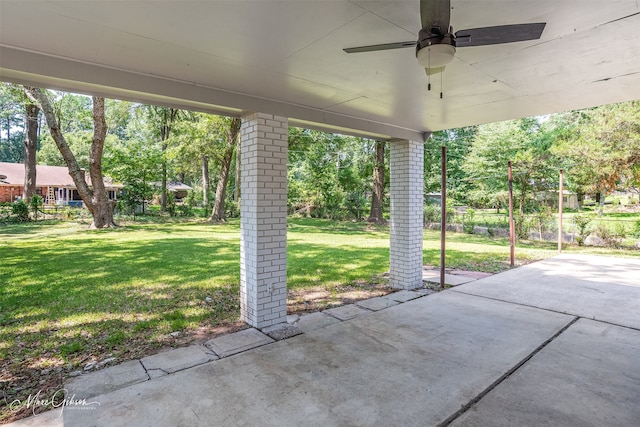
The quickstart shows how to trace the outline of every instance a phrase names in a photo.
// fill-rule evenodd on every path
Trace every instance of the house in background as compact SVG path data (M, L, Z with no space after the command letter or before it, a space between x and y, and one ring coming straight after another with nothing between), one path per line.
M188 192L192 190L192 187L181 182L168 182L167 185L167 191L174 193L174 195L176 202L181 202L188 194Z
M166 186L167 192L172 193L174 197L175 203L182 203L184 198L186 198L188 194L193 188L188 185L178 181L170 181L172 182L167 182ZM157 193L155 194L153 202L155 204L160 204L161 182L152 182L151 185L155 188Z
M558 191L543 191L536 194L536 199L544 202L549 206L554 208L558 207ZM563 190L563 208L577 209L581 208L577 193L572 192L568 190Z
M35 193L43 197L45 205L72 206L82 207L83 204L75 185L66 167L42 165L36 165L36 188ZM0 202L14 202L22 197L24 185L24 163L10 163L0 162ZM117 193L121 190L122 185L113 183L105 176L105 186L110 200L117 200ZM85 176L87 183L91 185L90 176Z

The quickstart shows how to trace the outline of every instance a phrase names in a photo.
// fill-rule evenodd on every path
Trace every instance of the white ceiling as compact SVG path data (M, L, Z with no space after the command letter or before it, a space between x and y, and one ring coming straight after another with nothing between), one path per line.
M419 0L384 1L306 0L193 1L183 0L147 1L110 0L52 1L0 0L0 78L5 80L235 115L254 110L290 117L292 123L384 138L421 138L425 132L461 126L550 113L640 98L640 0L452 0L452 26L456 29L515 23L548 22L541 40L488 47L461 48L442 76L444 99L440 99L440 76L432 76L432 92L427 91L427 77L416 61L414 48L348 55L341 50L346 47L416 39L420 25Z

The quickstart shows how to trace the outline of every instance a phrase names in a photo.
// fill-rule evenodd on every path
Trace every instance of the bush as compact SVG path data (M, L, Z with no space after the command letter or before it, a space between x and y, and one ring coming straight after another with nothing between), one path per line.
M468 208L463 218L463 231L468 234L473 234L475 225L475 210L471 208Z
M628 230L626 226L623 222L617 222L614 224L613 233L614 237L622 239L626 238L628 234Z
M525 215L518 213L514 214L514 218L515 234L518 239L524 239L528 238L530 226L530 222Z
M608 227L603 223L598 223L592 230L594 234L595 234L606 242L610 240L615 237L614 235Z
M350 217L359 221L362 220L366 213L367 200L360 192L356 191L351 191L346 195L345 200L346 209L348 212Z
M440 207L432 204L425 205L423 210L424 218L424 223L433 223L440 222L441 216L441 211Z
M77 213L75 209L69 206L66 206L63 212L63 219L66 220L72 220L76 219L76 215Z
M236 218L240 216L240 204L232 199L227 199L225 202L225 214L227 218Z
M587 215L574 215L573 220L574 224L578 230L577 234L575 237L577 242L581 247L584 243L584 239L587 237L588 231L588 227L591 222L593 218Z
M178 205L178 210L181 216L188 217L194 216L193 215L193 209L190 205L186 204L180 204L182 205Z
M633 227L632 234L635 237L640 238L640 220L636 220L636 221Z
M626 237L626 228L624 224L616 223L612 229L603 223L599 223L594 227L593 232L595 234L603 240L606 246L613 247L620 247L623 238Z
M553 212L548 206L540 206L532 215L531 221L533 225L537 228L539 235L539 240L542 241L543 237L545 231L551 229L553 226L553 221L554 217Z
M36 221L37 221L39 212L42 212L42 207L44 206L43 199L42 197L36 194L31 197L30 203L30 207L31 211L33 214Z
M166 209L170 216L173 217L176 215L176 209L177 207L175 198L175 194L172 192L167 192L166 203Z
M5 221L11 221L12 204L8 202L3 202L5 203L0 203L0 222Z
M29 221L29 209L26 203L22 200L18 200L12 204L12 209L11 207L12 215L12 219L17 222L25 222Z

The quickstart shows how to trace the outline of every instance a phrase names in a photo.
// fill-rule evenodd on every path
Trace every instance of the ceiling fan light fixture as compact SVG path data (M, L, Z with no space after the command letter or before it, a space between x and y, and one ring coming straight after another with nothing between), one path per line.
M454 58L456 50L454 46L442 43L440 44L435 44L427 46L417 51L416 55L419 65L424 68L440 68L445 66L452 62Z

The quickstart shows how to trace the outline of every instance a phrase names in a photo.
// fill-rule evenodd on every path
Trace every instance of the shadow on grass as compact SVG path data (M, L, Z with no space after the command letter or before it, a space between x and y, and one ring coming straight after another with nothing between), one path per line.
M312 244L297 240L288 242L287 259L288 257L287 280L288 288L295 289L323 284L330 286L337 284L347 284L357 281L364 281L369 280L377 274L382 273L388 270L389 254L389 248L366 248L343 245L320 244L316 243Z
M238 283L239 273L236 267L239 257L239 248L237 242L200 238L173 238L164 240L116 242L86 236L82 239L65 240L63 244L28 242L12 249L2 261L4 267L0 277L0 282L5 283L3 298L5 307L19 306L30 302L47 302L55 304L65 300L74 301L78 295L84 299L117 294L131 284L162 283L178 286L191 282L205 281L215 276L215 283Z
M44 220L42 221L38 221L25 223L13 224L0 224L0 238L7 236L26 236L33 234L39 230L44 230L56 225L63 223L62 221L52 220Z
M345 222L311 218L288 218L288 231L306 234L312 233L317 234L324 234L326 233L340 235L375 235L380 232L380 235L388 234L390 228L385 225L378 225L362 221L360 222Z

